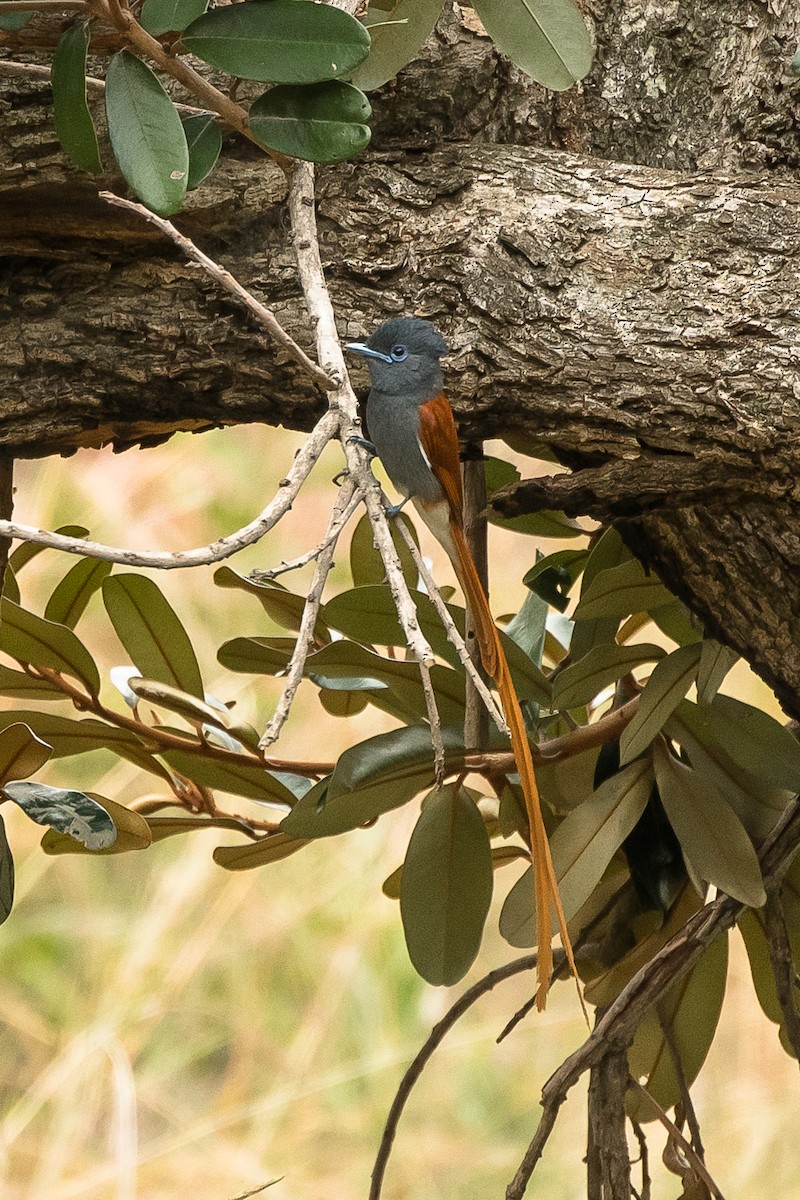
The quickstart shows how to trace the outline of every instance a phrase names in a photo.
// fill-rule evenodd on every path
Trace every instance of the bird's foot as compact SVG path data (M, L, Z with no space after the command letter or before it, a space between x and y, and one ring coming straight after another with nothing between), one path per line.
M368 452L371 456L376 457L377 455L377 451L374 443L358 435L354 435L347 438L348 442L359 446Z

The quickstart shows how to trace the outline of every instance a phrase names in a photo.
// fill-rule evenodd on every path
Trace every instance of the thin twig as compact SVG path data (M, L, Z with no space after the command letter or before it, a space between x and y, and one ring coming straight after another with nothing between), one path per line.
M448 639L454 647L467 675L481 698L494 723L501 732L508 735L509 731L505 720L488 687L476 668L464 639L459 632L436 583L426 565L413 537L403 522L397 522L397 529L407 546L430 599L436 610ZM506 764L507 773L517 770L512 754L506 754L504 760L509 760ZM493 756L488 753L484 755L469 756L470 763L475 759L492 758L492 769L498 769Z
M0 455L0 517L10 519L13 511L14 493L13 477L14 469L14 458L8 455ZM0 538L0 599L3 593L11 543L9 538Z
M683 1152L690 1166L697 1176L703 1180L715 1200L726 1200L700 1156L663 1109L640 1082L629 1075L629 1087L639 1091L643 1098L654 1110L658 1119L668 1132L673 1140Z
M638 696L619 709L609 713L598 721L575 729L554 739L540 742L538 746L532 745L531 749L535 763L553 765L597 747L618 740L622 731L634 716L639 704ZM471 770L480 772L493 771L504 773L513 772L515 768L513 755L508 750L465 755L465 765Z
M338 534L342 530L341 517L350 507L350 502L356 489L354 482L348 477L343 484L329 522L317 560L315 571L303 610L294 649L288 665L285 684L278 704L259 742L261 752L276 742L288 717L296 694L304 675L305 667L319 612L324 587L332 565Z
M306 479L330 440L335 436L338 423L337 415L329 411L324 414L294 458L290 468L272 500L253 521L235 532L203 547L178 552L145 551L109 546L89 540L74 538L10 521L0 520L0 535L32 542L73 554L96 558L129 566L149 567L168 570L186 568L220 562L259 540L270 531L291 507Z
M435 1026L404 1074L396 1093L386 1121L373 1171L369 1200L379 1200L386 1168L401 1115L413 1088L431 1057L446 1035L459 1019L475 1002L501 982L518 974L536 968L537 954L530 954L519 958L489 973L465 991Z
M40 64L18 62L10 60L0 60L0 76L6 75L28 77L49 82L52 74L51 67ZM85 76L85 84L88 91L103 95L106 87L105 81L94 76ZM174 106L178 112L193 115L213 115L207 109L180 103L174 101ZM16 7L19 0L8 0Z
M7 12L74 12L88 11L88 7L84 0L0 0L0 13Z
M323 542L291 560L283 560L278 567L270 568L261 568L252 570L247 577L256 583L262 583L273 580L284 574L301 568L317 558L326 549L328 544L337 540L342 530L346 525L362 501L361 493L355 490L349 503L341 513L336 521L331 520L326 537Z
M639 1194L639 1200L651 1200L651 1181L649 1171L649 1152L645 1133L641 1125L632 1119L629 1120L639 1146L641 1166L641 1175L642 1179L641 1190Z
M280 324L273 311L261 303L249 292L224 268L204 253L169 221L159 216L143 205L120 197L111 192L101 191L98 196L110 204L134 213L155 226L176 244L186 257L198 263L209 276L253 315L261 326L284 348L291 359L301 365L313 380L324 389L328 389L332 382L326 374L309 357Z
M690 1132L692 1144L700 1158L704 1158L704 1150L699 1123L692 1099L682 1060L676 1044L671 1024L664 1010L664 1006L660 1001L655 1008L658 1019L671 1060L681 1094L681 1103Z

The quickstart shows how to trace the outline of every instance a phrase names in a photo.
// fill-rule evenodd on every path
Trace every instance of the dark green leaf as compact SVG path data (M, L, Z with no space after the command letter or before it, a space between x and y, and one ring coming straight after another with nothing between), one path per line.
M0 30L11 32L17 32L26 25L33 15L31 12L24 12L16 13L7 11L0 14Z
M156 843L176 835L210 829L230 829L237 832L248 833L248 826L241 821L233 818L217 817L187 817L174 815L158 816L149 815L145 818L150 832L152 843Z
M169 765L199 785L256 800L268 804L290 807L296 802L293 793L264 768L256 764L252 766L235 762L229 763L218 760L212 760L178 749L163 752L162 756Z
M187 187L189 160L186 138L175 106L150 68L128 50L122 50L112 58L107 69L105 99L109 135L116 160L127 182L143 203L162 216L168 216L180 210Z
M368 706L371 696L367 693L355 690L338 690L322 689L319 694L319 699L322 706L330 715L339 718L348 718L361 712Z
M147 746L134 733L92 718L76 720L39 711L19 711L10 713L0 713L0 730L15 722L23 722L35 732L36 736L52 747L54 758L65 757L102 749L106 749L165 779L169 779L168 773L151 755Z
M525 595L522 606L506 625L504 632L527 656L538 668L541 664L545 637L548 605L532 591Z
M542 557L527 573L523 578L524 584L549 604L563 612L566 608L569 600L569 592L582 572L589 557L589 551L585 549L579 550L566 549Z
M686 606L679 601L675 600L662 607L654 608L651 613L652 619L659 629L680 646L691 644L702 641L702 628Z
M242 845L217 847L213 853L214 862L226 869L234 871L251 869L287 858L307 844L306 840L293 838L281 833L270 835L255 842L250 842Z
M254 102L249 113L249 125L256 138L264 145L288 156L319 163L335 162L354 157L368 145L372 134L367 123L373 112L367 98L358 88L338 80L329 81L311 85L279 85L270 89Z
M257 743L258 735L249 726L245 726L226 708L219 709L186 693L162 683L135 676L127 681L131 691L138 697L147 700L182 716L188 721L197 724L206 724L239 735L244 735L244 740Z
M250 674L260 674L277 675L286 669L296 643L294 638L251 637L253 638L236 638L223 644L218 650L217 657L220 664L230 670Z
M492 895L493 877L490 844L483 820L476 806L459 784L450 784L431 794L424 806L410 840L403 868L400 889L401 914L410 958L419 975L434 985L452 985L464 976L477 955Z
M642 692L638 708L633 718L624 730L620 738L620 761L622 765L634 759L648 747L685 696L697 676L702 643L694 643L676 650L657 663Z
M102 585L103 581L111 572L113 564L98 559L82 558L70 569L54 590L47 604L45 611L45 618L73 629L85 610L91 597Z
M140 23L152 36L157 37L169 32L181 32L204 13L208 6L208 0L144 0L139 19Z
M755 777L767 780L775 786L795 793L800 792L800 743L789 730L762 710L725 695L717 695L708 707L711 720L711 735L737 765Z
M99 693L100 681L96 665L86 648L70 629L34 615L4 597L0 603L0 649L18 661L35 666L48 667L76 678L84 684L94 697Z
M384 584L385 580L385 572L380 554L374 546L372 528L368 515L364 514L356 525L352 535L350 547L350 567L354 586L359 587ZM401 569L409 588L416 588L418 584L418 574L416 566L405 542L398 530L398 526L401 522L414 538L415 544L419 545L416 529L410 518L403 511L394 521L388 522L394 546L400 560Z
M760 907L766 900L758 859L752 843L738 818L716 789L702 779L668 750L663 739L654 742L653 757L656 780L667 816L680 842L687 863L696 878L713 883L721 890L750 907Z
M576 708L589 703L606 688L638 665L663 658L665 652L661 647L645 644L620 646L615 643L603 643L596 646L583 657L560 672L554 680L553 705L560 710Z
M434 29L442 8L442 0L393 0L380 12L368 11L364 18L372 43L369 54L350 77L356 86L368 92L376 89L395 77L401 68L413 59Z
M583 593L575 612L575 621L607 617L618 619L638 611L651 612L672 602L673 597L655 575L648 575L638 560L630 560L610 569L601 571L592 581L587 591Z
M4 822L0 816L0 925L9 917L13 907L15 876L13 857L7 839Z
M612 569L633 558L615 528L609 528L600 537L591 550L584 569L581 587L581 597L586 596L592 584L601 572ZM576 616L575 623L570 643L570 651L575 661L581 658L596 645L614 641L619 622L617 617L607 618L581 619Z
M399 624L393 600L388 587L359 587L334 597L324 606L323 616L326 623L358 641L367 641L379 644L401 646L405 644L405 637ZM511 638L501 631L500 639L507 657L515 687L521 700L532 699L544 707L550 706L551 688L546 676L516 644ZM411 591L421 629L435 653L454 666L460 667L458 656L448 640L431 600L422 593ZM453 605L447 607L463 637L465 609Z
M115 630L130 658L143 677L160 681L202 699L204 695L201 675L195 654L188 636L178 617L155 583L147 577L130 572L107 577L102 586L104 603Z
M566 90L590 71L593 56L591 42L583 16L572 0L475 0L474 7L487 31L501 51L517 66L546 88L557 91Z
M585 801L569 813L551 837L551 852L563 908L567 921L575 915L593 892L617 850L633 828L645 809L653 784L652 770L648 760L639 760L608 779ZM514 947L535 946L537 941L533 868L529 868L508 894L500 916L500 933Z
M188 116L182 119L189 155L189 167L187 190L193 190L209 176L217 162L222 148L222 135L215 115L211 113Z
M702 648L697 680L697 689L698 699L701 704L708 704L714 699L721 684L738 659L736 652L712 639L703 639Z
M2 594L17 604L21 604L21 596L19 586L13 570L9 565L7 565L3 581Z
M688 755L692 765L699 777L716 789L731 806L751 836L758 844L765 837L777 820L791 796L791 791L782 790L767 778L754 776L737 765L723 748L718 737L723 725L710 708L683 700L667 723L665 730L669 737L678 742Z
M778 1025L783 1023L783 1013L778 996L767 936L763 921L763 915L757 910L745 909L738 920L737 924L746 948L755 992L760 1006L769 1020ZM800 1000L800 996L795 993L795 1004Z
M0 694L10 697L30 701L41 701L64 700L68 698L62 690L48 680L0 665Z
M369 34L361 24L342 10L301 0L270 0L269 4L251 1L210 11L191 24L181 40L187 50L209 64L241 78L288 84L310 84L347 75L367 56L370 46Z
M89 799L96 801L108 814L116 829L116 837L112 844L97 847L82 843L83 839L77 841L65 832L58 832L53 827L42 837L41 847L44 852L50 855L93 853L106 855L123 853L147 848L151 844L152 836L147 821L137 812L95 793L88 793Z
M53 57L51 72L55 129L62 147L71 160L81 169L99 174L102 169L97 136L87 102L86 83L86 62L90 36L88 22L82 22L71 27L62 35Z
M9 564L17 576L24 566L49 548L43 544L31 542L22 542L11 554L9 558ZM75 525L66 525L56 528L55 533L72 538L83 538L88 536L89 530L83 526Z
M675 1107L695 1080L705 1060L718 1024L726 986L728 955L727 934L712 941L690 973L676 982L639 1024L629 1055L630 1073L637 1079L643 1078L647 1092L663 1110ZM656 1119L661 1115L640 1091L632 1090L627 1096L626 1109L633 1119L642 1122Z
M29 726L21 723L7 725L0 733L0 783L7 780L25 778L36 773L51 757L52 747L36 736Z
M305 597L292 593L275 581L256 583L239 575L229 567L224 566L217 569L214 574L214 582L218 587L242 590L257 598L266 612L278 625L296 632L299 630L306 601ZM318 618L314 630L314 637L320 643L329 641L330 637L325 622ZM309 0L290 0L294 3L305 3ZM281 0L269 0L269 3L279 3ZM249 2L259 2L259 0L249 0Z
M356 828L384 813L404 804L431 785L434 779L433 756L429 729L418 726L395 730L369 739L344 752L340 757L332 776L318 784L301 799L282 823L282 830L293 837L312 838L331 836ZM464 750L460 732L444 729L446 770L451 770L463 762Z
M79 841L89 849L98 850L112 845L117 835L113 820L101 805L83 792L53 787L32 781L6 783L1 790L6 797L18 805L32 820L41 825L47 825Z

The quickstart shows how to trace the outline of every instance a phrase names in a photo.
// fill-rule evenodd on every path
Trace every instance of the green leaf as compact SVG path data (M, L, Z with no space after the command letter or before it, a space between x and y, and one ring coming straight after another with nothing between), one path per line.
M38 677L0 665L0 694L14 698L30 701L41 701L64 700L68 699L64 692L49 680Z
M268 615L278 625L296 632L299 631L306 600L303 596L291 592L275 581L257 583L240 575L227 566L216 569L213 578L215 584L220 587L241 590L257 598ZM321 643L331 640L325 621L318 617L314 629L314 639ZM295 3L306 3L310 0L290 0ZM281 0L269 0L269 3L279 3Z
M483 24L497 46L517 66L546 88L557 91L566 90L589 73L594 55L586 24L573 0L475 0L474 7Z
M319 701L325 711L336 718L348 718L365 710L370 702L371 696L366 693L355 690L338 690L322 689L319 693Z
M18 661L38 667L47 667L76 678L85 685L94 697L100 692L100 680L96 665L88 651L74 633L66 627L44 619L31 613L4 597L0 603L0 649Z
M800 792L800 743L789 730L762 710L725 695L717 695L708 707L711 720L711 735L737 765L755 777L767 780L778 788L796 793Z
M294 837L311 838L332 836L358 827L393 809L406 803L434 782L433 753L429 731L426 727L414 726L396 730L368 739L346 751L340 757L332 776L318 784L296 803L291 813L282 821L281 830ZM460 731L444 729L445 770L452 770L463 762L464 749Z
M424 805L410 840L403 868L400 889L400 908L409 955L417 972L432 985L452 985L464 976L477 956L492 895L493 877L490 842L480 812L459 784L450 784L431 794Z
M685 696L697 676L701 651L701 642L678 648L657 664L649 678L640 697L638 709L620 737L620 761L622 765L634 759L648 747Z
M737 924L746 948L755 992L760 1006L769 1020L778 1025L783 1024L783 1013L778 996L775 978L769 948L769 944L761 912L747 908L739 917ZM800 996L795 993L795 1004L800 1000Z
M236 735L249 744L258 745L258 734L251 727L240 721L226 708L219 709L169 685L135 676L129 679L128 686L135 695L182 716L188 721L195 724L209 725Z
M187 50L209 64L240 78L287 84L311 84L347 75L368 56L370 37L363 25L342 10L301 0L270 0L269 4L250 1L210 11L194 21L184 33L182 43Z
M155 583L147 577L132 572L110 576L102 584L103 597L107 612L117 634L131 660L143 677L160 681L202 699L204 695L202 679L196 657L187 633L176 614Z
M620 646L615 643L603 643L593 648L582 658L560 672L554 680L553 705L560 710L577 708L589 703L607 687L618 680L638 665L663 658L665 652L661 647L647 644Z
M113 564L98 559L82 558L70 569L54 590L45 608L45 618L73 629L84 612L92 596L102 585L103 581L111 572Z
M189 157L189 168L187 184L187 190L192 190L199 186L211 173L219 157L222 147L222 135L215 114L207 113L182 118L182 123L187 142Z
M548 606L535 592L529 592L525 596L522 606L505 626L504 634L518 646L537 667L541 665L545 637Z
M113 820L100 804L84 793L76 790L57 788L33 781L14 782L5 783L0 791L23 810L29 818L41 825L48 825L79 841L89 849L96 850L112 845L117 835Z
M366 512L358 522L353 532L350 545L350 568L354 586L359 587L385 584L385 571L381 557L374 545L371 522ZM410 533L419 547L417 531L411 519L404 512L397 515L395 520L388 522L394 546L399 558L402 572L407 584L411 588L418 588L418 572L407 545L397 529L401 522Z
M244 637L233 639L223 644L216 653L220 664L230 670L250 674L278 675L287 668L297 639L281 637Z
M28 710L9 713L0 713L0 730L16 722L22 722L30 727L40 739L53 748L53 758L65 757L102 749L106 749L165 779L171 778L164 767L153 758L144 742L131 731L127 731L93 718L77 720L42 712Z
M282 833L277 833L243 845L217 847L213 853L214 861L223 868L233 871L246 870L282 860L295 853L307 844L307 840L290 837Z
M106 811L113 822L116 832L116 837L112 844L96 847L85 844L64 832L58 832L54 828L49 829L42 839L41 846L42 850L49 855L76 854L90 853L107 855L124 853L147 848L152 843L152 836L147 822L139 813L93 792L87 794L89 799L94 800Z
M323 617L326 623L357 641L398 646L405 646L405 637L399 624L393 600L388 587L358 587L332 598L323 608ZM532 699L546 708L551 703L551 685L544 674L505 632L500 632L500 639L508 660L515 687L521 700ZM435 653L454 666L460 668L458 656L447 638L436 611L429 597L412 590L411 595L416 607L421 630ZM447 605L457 627L463 636L465 611L460 606Z
M586 800L568 814L551 837L551 852L563 908L567 922L575 915L597 886L611 860L644 811L653 785L651 764L643 759L631 764L607 780ZM525 947L537 945L534 885L532 868L528 868L508 894L500 916L500 933L513 947Z
M600 571L581 598L575 612L575 621L606 617L618 619L638 611L651 612L672 602L674 598L655 575L648 575L638 560L630 560L608 570Z
M31 542L22 542L11 554L9 558L9 565L17 576L23 567L43 552L50 548L42 544ZM57 528L55 532L66 537L79 538L87 537L89 532L87 528L77 525L65 525Z
M751 907L761 907L766 899L758 859L752 843L738 818L716 789L705 782L690 768L676 758L660 739L654 743L653 758L656 780L667 816L680 842L687 863L696 878L712 883L732 897Z
M168 216L180 210L187 187L189 160L186 138L175 106L150 68L128 50L122 50L112 58L107 69L105 99L109 135L116 160L128 184L145 205L161 216Z
M698 621L684 604L674 598L669 604L653 609L650 615L659 629L680 646L691 644L702 641L702 629Z
M523 576L523 584L562 613L568 605L570 591L585 567L590 552L586 549L576 550L564 549L543 557Z
M367 123L373 112L366 96L358 88L338 80L329 81L311 85L279 85L270 89L254 102L249 113L249 125L256 138L264 145L288 156L319 163L337 162L354 157L368 145L372 133Z
M17 32L26 25L33 15L31 12L24 12L16 13L7 11L0 14L0 30L11 32Z
M666 734L678 743L688 755L692 765L699 777L717 790L734 810L752 838L758 843L765 837L781 814L792 794L771 782L763 772L769 773L772 763L762 762L762 776L756 777L739 767L722 747L718 738L724 724L714 716L712 709L683 700L665 726Z
M291 791L264 767L257 764L249 765L236 762L227 763L220 760L213 760L178 749L163 751L161 756L173 768L202 786L253 799L266 804L290 807L295 803L295 798Z
M176 835L210 829L229 829L243 833L249 833L248 826L241 821L233 818L217 817L187 817L174 815L160 816L153 816L149 815L145 818L150 832L152 843L156 843Z
M8 842L4 822L0 816L0 925L9 917L13 907L15 876L13 857Z
M626 562L632 561L632 557L617 531L612 527L604 532L591 550L584 569L581 588L581 597L586 596L592 584L602 571L611 570ZM570 644L570 652L575 661L581 658L596 645L615 641L619 618L607 618L582 619L575 613L575 623Z
M0 783L12 779L21 779L34 774L48 761L52 754L52 747L42 740L26 725L21 723L7 725L0 733Z
M708 704L713 700L726 676L738 660L736 652L712 639L703 639L702 648L697 680L697 689L698 699L701 704Z
M8 564L3 579L2 594L17 604L21 604L21 596L19 586L13 570Z
M401 69L414 58L434 29L443 6L443 0L395 0L384 7L384 11L379 14L368 11L363 20L370 32L372 45L367 57L350 77L355 85L365 91L372 91L394 78Z
M208 6L208 0L144 0L139 19L140 23L154 38L170 32L181 32L204 13Z
M97 136L87 101L86 82L86 63L90 37L88 21L71 26L63 34L54 53L51 71L55 129L63 150L80 169L100 174L102 167Z
M650 1010L639 1025L629 1052L630 1072L636 1080L644 1077L646 1089L662 1110L674 1107L695 1080L705 1060L718 1024L726 987L728 955L728 938L726 934L713 940L692 970L669 989L655 1008ZM633 1090L628 1093L626 1108L630 1116L641 1122L657 1119L660 1114L639 1091ZM681 1067L676 1066L675 1055Z

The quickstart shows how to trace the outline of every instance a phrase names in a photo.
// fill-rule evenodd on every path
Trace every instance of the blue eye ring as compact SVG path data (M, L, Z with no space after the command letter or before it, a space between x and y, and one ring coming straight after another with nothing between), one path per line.
M390 355L393 361L397 362L401 362L407 359L409 354L408 347L403 344L397 344L391 348Z

